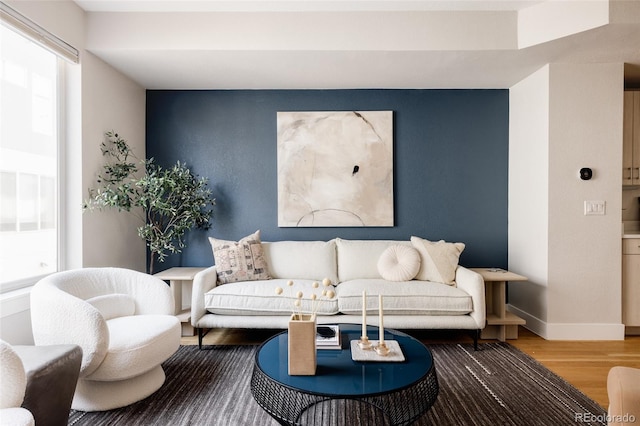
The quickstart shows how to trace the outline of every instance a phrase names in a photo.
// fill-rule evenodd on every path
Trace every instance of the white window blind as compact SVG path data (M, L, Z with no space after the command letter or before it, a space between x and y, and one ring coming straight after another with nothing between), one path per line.
M43 28L3 2L0 2L0 22L19 32L30 39L59 56L73 63L79 63L79 54L78 50L53 34Z

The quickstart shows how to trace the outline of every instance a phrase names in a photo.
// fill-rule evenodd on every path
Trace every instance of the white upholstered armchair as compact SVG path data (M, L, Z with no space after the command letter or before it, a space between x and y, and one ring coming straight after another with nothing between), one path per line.
M161 364L177 350L180 344L181 327L178 319L174 315L174 301L169 287L164 281L144 273L120 268L86 268L53 274L36 283L31 294L31 311L34 340L37 345L64 344L77 344L82 348L83 354L81 369L72 408L81 411L102 411L125 406L149 396L164 384L165 376Z
M23 364L19 356L8 343L0 340L0 379L2 383L0 387L0 425L27 426L32 426L35 424L33 414L28 410L21 407L24 399L27 383L27 378Z

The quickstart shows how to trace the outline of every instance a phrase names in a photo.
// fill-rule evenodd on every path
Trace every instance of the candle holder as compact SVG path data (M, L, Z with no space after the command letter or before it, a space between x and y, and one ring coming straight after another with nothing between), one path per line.
M372 347L372 345L367 336L361 336L360 340L358 341L358 345L361 349L366 350L370 350Z
M387 356L390 352L390 350L384 341L382 342L380 342L374 349L378 355L383 356Z

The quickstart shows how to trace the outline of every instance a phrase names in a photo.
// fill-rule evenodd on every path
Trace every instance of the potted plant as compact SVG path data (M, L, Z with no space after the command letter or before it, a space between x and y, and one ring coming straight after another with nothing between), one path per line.
M185 164L178 161L173 167L164 168L157 164L153 158L142 160L136 157L125 140L113 131L105 132L105 141L101 143L101 152L106 159L102 172L98 174L95 188L89 188L89 196L83 206L83 211L99 209L113 208L133 214L140 219L143 224L138 229L138 235L144 239L150 251L148 272L152 273L155 260L163 262L169 253L180 253L185 246L184 236L187 231L194 227L209 230L212 213L211 207L216 204L207 185L207 179L195 176Z

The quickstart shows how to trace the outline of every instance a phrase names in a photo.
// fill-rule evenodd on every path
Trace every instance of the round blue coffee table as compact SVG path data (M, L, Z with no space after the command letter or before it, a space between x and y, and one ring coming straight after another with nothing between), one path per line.
M358 362L351 359L350 341L359 339L361 332L360 325L340 324L342 350L318 350L316 376L289 376L288 371L288 332L280 333L263 343L256 353L254 369L251 382L251 391L258 404L282 425L325 424L362 424L407 425L412 423L430 409L438 395L438 383L432 355L425 345L410 336L395 330L385 329L385 340L397 340L406 360L402 362ZM377 339L379 328L368 326L368 335L372 340Z

